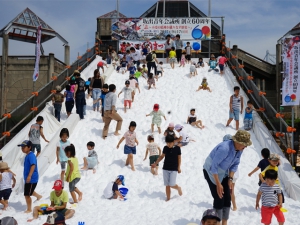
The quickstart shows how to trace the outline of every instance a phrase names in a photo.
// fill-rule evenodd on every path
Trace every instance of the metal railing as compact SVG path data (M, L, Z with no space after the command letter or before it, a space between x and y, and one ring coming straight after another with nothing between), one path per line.
M56 76L53 76L51 81L38 90L37 92L30 97L24 102L16 108L10 112L6 114L4 114L0 120L0 146L1 148L17 133L40 112L45 108L47 102L51 100L53 94L52 91L59 84L63 89L69 81L68 81L67 77L71 77L75 69L81 71L87 67L91 61L95 60L96 54L95 47L88 49L86 53L79 57L77 59L72 65L66 67L61 73Z
M288 131L288 124L280 117L280 113L277 112L266 98L264 92L258 89L257 85L253 81L253 77L249 74L243 69L243 65L238 62L237 56L233 55L231 51L226 51L226 55L228 59L228 66L230 66L233 73L237 79L240 83L242 87L248 95L251 100L255 103L257 107L265 109L260 113L267 122L270 129L274 132L272 135L280 134L276 136L279 138L281 144L280 147L285 150L291 147L292 145ZM292 165L294 165L294 158L291 153L290 155L285 154L287 158L291 157ZM285 136L279 136L283 134Z

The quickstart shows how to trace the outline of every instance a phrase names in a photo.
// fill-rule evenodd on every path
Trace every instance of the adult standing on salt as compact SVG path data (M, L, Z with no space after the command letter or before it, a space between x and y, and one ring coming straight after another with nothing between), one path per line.
M166 55L167 63L169 63L169 51L170 53L172 46L173 48L173 40L172 40L170 35L165 36L167 37L167 39L165 43L165 51Z
M116 90L116 86L114 84L110 84L109 87L109 93L106 94L104 101L104 118L103 116L104 124L103 132L102 136L104 140L107 136L109 127L111 120L116 120L117 122L116 129L114 135L121 135L117 132L120 130L121 130L123 118L122 120L121 116L117 113L116 109L116 105L117 95L115 94Z
M203 168L204 176L210 188L211 194L214 199L213 208L217 210L219 216L222 221L221 225L227 225L230 210L231 202L230 190L232 189L232 183L234 175L238 168L243 151L246 147L251 145L250 135L247 131L239 130L233 137L232 135L232 140L225 141L221 143L214 148L206 159Z
M182 55L182 53L183 43L181 39L180 41L180 35L177 34L176 37L175 44L176 52L177 62L180 63Z

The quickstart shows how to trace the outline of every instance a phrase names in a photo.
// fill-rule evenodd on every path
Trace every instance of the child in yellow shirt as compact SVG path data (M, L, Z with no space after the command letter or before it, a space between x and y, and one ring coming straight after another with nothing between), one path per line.
M177 60L176 57L175 47L172 47L170 53L169 51L170 64L172 69L174 69L176 60Z

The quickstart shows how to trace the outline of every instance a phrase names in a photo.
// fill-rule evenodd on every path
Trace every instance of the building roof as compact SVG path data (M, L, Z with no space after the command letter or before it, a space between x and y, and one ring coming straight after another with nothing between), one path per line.
M37 28L40 24L42 29L41 43L45 42L55 37L58 37L64 44L68 44L68 42L38 16L28 8L26 8L11 21L3 28L0 31L0 37L3 37L4 34L8 34L10 39L26 42L33 43L37 42L36 41L36 34Z
M293 36L300 36L300 21L298 24L293 27L293 28L280 38L277 42L280 44L280 41L284 39L285 38Z
M118 12L117 10L114 10L110 12L98 17L98 19L109 18L117 18L117 17L121 18L125 18L127 17L123 14L119 12L119 16L117 16Z

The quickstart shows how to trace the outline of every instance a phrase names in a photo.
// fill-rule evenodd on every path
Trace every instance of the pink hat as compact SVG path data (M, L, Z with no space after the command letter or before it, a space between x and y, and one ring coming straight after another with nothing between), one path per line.
M174 123L169 123L169 126L167 127L173 127L174 129Z

